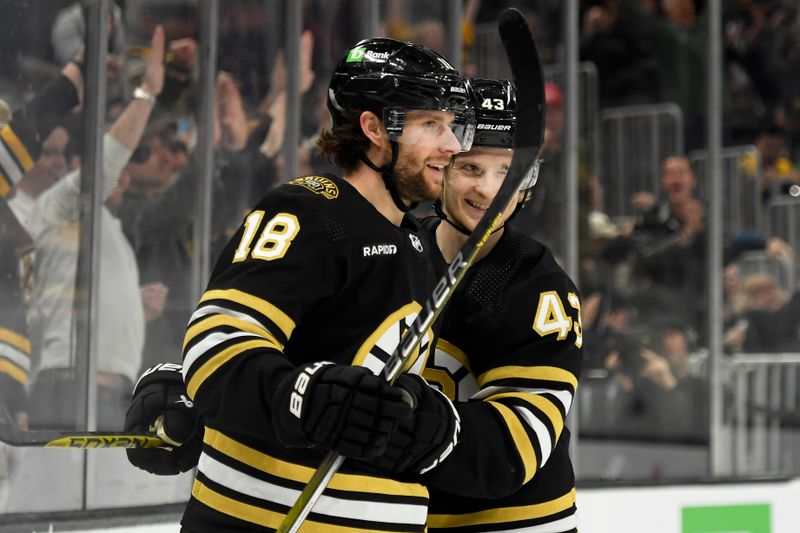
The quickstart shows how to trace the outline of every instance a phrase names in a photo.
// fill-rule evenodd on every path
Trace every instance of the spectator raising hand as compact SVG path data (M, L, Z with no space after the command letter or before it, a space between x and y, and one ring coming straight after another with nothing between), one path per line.
M213 121L213 143L215 148L221 147L227 150L238 152L245 147L249 133L249 127L240 92L232 76L225 72L220 72L217 77Z
M164 65L165 45L165 36L163 26L158 25L155 30L152 37L149 52L147 56L147 65L139 87L154 96L158 96L162 91L164 84L165 69Z

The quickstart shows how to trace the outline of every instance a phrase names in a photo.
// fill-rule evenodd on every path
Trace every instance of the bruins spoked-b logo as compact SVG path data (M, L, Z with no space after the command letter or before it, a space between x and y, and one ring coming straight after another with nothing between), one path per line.
M315 193L321 195L330 200L337 198L339 194L337 185L330 179L320 176L306 176L293 179L287 182L288 184L302 186Z
M402 307L388 316L366 340L361 346L353 360L352 364L367 367L377 375L382 371L387 361L398 346L401 338L417 319L422 308L418 303L413 302ZM404 367L405 372L421 374L429 355L430 344L433 337L433 331L429 328L422 333L419 346L414 351Z

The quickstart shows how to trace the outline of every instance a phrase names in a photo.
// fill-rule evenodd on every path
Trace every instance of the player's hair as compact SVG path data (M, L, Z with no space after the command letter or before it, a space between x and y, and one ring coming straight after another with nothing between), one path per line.
M364 153L369 146L370 142L361 129L359 121L355 118L323 130L320 135L317 144L320 154L332 163L348 172L354 170Z

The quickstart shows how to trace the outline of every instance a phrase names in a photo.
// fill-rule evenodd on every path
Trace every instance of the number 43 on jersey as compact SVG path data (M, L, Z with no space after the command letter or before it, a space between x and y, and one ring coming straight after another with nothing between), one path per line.
M570 331L574 331L576 336L575 343L577 348L582 348L582 329L580 299L576 293L569 292L567 296L568 302L572 308L576 309L578 315L575 321L566 313L561 298L556 291L547 291L540 294L539 300L533 324L533 329L542 336L556 334L558 340L566 339Z

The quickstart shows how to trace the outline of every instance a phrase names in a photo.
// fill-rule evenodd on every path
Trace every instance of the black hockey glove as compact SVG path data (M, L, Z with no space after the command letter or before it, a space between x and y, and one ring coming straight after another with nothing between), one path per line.
M438 466L453 450L458 442L460 431L460 418L453 404L443 393L432 387L420 376L409 374L401 374L395 382L395 386L403 388L412 394L417 402L413 416L400 422L398 427L389 440L384 454L369 462L379 471L396 475L415 475L422 474Z
M285 447L309 447L320 445L346 456L360 458L377 457L383 453L390 436L398 426L399 421L411 417L412 409L403 399L404 393L373 374L369 369L363 367L338 365L328 362L318 362L299 367L279 384L273 398L273 422L277 438Z
M192 401L188 399L179 364L161 363L147 370L138 381L134 390L130 406L127 411L124 427L125 431L140 433L151 433L157 429L156 421L160 418L161 431L158 435L174 445L172 449L161 448L127 449L128 460L135 466L154 474L163 475L173 475L190 470L197 465L202 447L203 431L202 420Z

